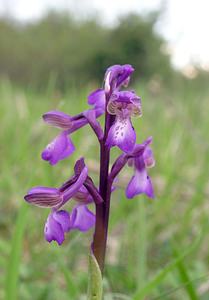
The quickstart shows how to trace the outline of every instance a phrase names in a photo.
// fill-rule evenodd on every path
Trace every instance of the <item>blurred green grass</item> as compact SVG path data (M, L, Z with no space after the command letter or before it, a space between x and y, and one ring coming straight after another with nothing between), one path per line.
M143 118L133 120L137 130L139 143L149 135L153 136L153 148L156 160L156 167L150 171L156 189L156 200L151 201L142 196L132 200L126 200L123 189L115 191L112 199L105 285L106 299L166 299L170 300L179 299L208 299L209 285L208 219L209 207L208 201L209 189L208 181L209 155L208 131L209 127L208 111L209 107L209 88L199 90L190 82L187 84L178 84L175 90L169 91L162 87L155 88L155 83L142 83L135 88L142 98ZM66 241L62 247L44 242L43 227L48 211L24 204L23 196L31 186L39 185L58 186L71 175L74 161L81 156L85 156L96 182L98 181L97 166L99 152L95 137L87 127L74 134L72 138L77 150L71 157L53 168L40 159L40 154L45 145L56 135L57 130L42 123L41 116L44 112L54 109L59 109L74 115L87 107L86 98L92 87L88 86L81 90L72 89L64 94L54 91L53 84L49 84L45 93L34 92L27 88L23 90L13 86L8 80L0 84L0 216L0 299L13 300L17 299L26 300L85 299L87 287L87 271L88 249L92 236L92 232L86 235L73 232L67 236ZM128 167L120 177L120 186L125 186L131 174ZM113 157L119 152L115 148Z

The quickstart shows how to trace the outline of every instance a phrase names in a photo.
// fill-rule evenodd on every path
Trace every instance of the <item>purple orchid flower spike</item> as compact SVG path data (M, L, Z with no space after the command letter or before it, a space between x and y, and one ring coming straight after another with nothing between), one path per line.
M107 109L110 114L116 116L115 122L111 127L109 131L106 143L108 147L111 147L117 145L122 151L127 152L131 152L135 146L136 140L136 134L131 122L131 116L142 116L141 107L141 102L140 98L134 92L126 91L122 92L115 92L111 97L108 103Z
M89 109L72 116L60 111L50 111L44 114L43 118L46 123L62 130L45 149L42 153L42 158L53 165L66 158L74 152L75 148L71 140L71 135L85 125L89 125L98 139L100 150L99 188L95 185L82 158L75 163L73 176L71 177L58 188L39 186L32 188L24 198L29 203L44 208L50 208L51 210L45 223L44 232L45 239L49 242L55 241L59 246L64 242L66 233L75 230L86 232L95 226L91 251L94 256L102 273L104 268L105 255L108 233L108 224L109 220L110 204L112 192L116 189L115 184L119 174L127 163L130 166L134 169L134 173L126 189L126 196L130 199L140 194L146 194L149 198L154 198L154 192L151 180L147 172L147 168L153 167L155 163L152 151L150 147L153 138L149 138L141 144L136 144L136 133L132 123L132 117L142 116L141 101L140 97L136 95L134 91L121 91L122 87L127 87L134 69L130 64L123 65L114 65L108 68L105 74L103 88L97 89L88 95L88 99ZM110 171L111 152L110 149L116 145L122 152L113 164ZM70 212L66 210L64 206L67 206L68 202L76 203ZM105 115L104 122L104 129L97 119L104 114ZM89 208L91 204L95 205L95 215Z
M142 153L132 159L131 159L135 169L135 173L133 177L131 179L126 189L126 195L128 199L132 199L135 196L143 193L147 195L150 198L154 198L154 192L151 180L147 173L147 168L150 168L154 166L155 162L151 148L147 146Z

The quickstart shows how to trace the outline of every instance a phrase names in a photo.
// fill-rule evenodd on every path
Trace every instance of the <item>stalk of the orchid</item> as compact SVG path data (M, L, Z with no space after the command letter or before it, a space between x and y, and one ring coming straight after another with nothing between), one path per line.
M114 114L110 114L107 109L108 103L113 93L119 89L123 85L127 85L129 81L131 73L134 71L133 67L129 65L119 66L118 64L107 69L104 80L105 102L105 126L103 138L100 142L100 179L99 190L100 194L103 199L103 203L99 204L96 204L96 220L95 229L92 247L94 255L97 261L101 271L103 274L104 267L106 248L108 231L109 215L111 192L112 182L109 178L109 172L110 150L110 143L107 143L107 140L110 129L114 123L116 117ZM98 90L95 92L98 93Z
M110 154L110 148L106 145L106 141L109 130L112 125L114 121L115 117L109 114L106 109L105 116L105 127L104 134L103 138L100 143L100 175L99 190L100 194L103 199L103 203L99 204L96 204L96 220L95 229L92 247L94 255L97 261L100 268L101 272L103 272L105 259L106 247L108 231L109 215L110 202L111 192L111 186L108 179L109 168ZM109 100L111 94L110 90L106 95L106 107Z

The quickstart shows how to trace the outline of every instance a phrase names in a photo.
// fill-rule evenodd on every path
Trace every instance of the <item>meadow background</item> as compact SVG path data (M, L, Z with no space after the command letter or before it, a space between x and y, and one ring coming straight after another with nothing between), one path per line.
M58 186L71 175L74 161L81 156L85 156L87 164L97 183L99 153L96 139L87 126L71 136L77 150L70 158L53 167L42 161L40 155L46 144L56 135L57 131L43 123L41 116L44 112L56 109L61 110L73 115L87 108L87 96L94 89L100 86L105 69L112 64L131 63L136 69L131 85L142 98L143 117L134 121L139 143L148 136L153 135L153 148L156 160L156 167L150 171L156 191L156 198L153 202L143 196L130 200L125 199L124 190L132 172L127 168L120 177L119 187L114 193L112 198L107 259L104 284L105 300L119 300L162 299L166 300L209 299L209 223L208 219L209 209L208 199L209 195L208 171L209 167L208 119L209 100L208 73L195 66L191 67L186 78L180 71L173 68L170 62L170 57L165 50L166 42L154 29L161 12L154 12L143 16L129 15L121 18L117 25L110 27L104 26L97 19L79 20L66 13L50 12L38 21L21 23L11 18L1 16L0 23L0 299L11 300L51 300L64 299L80 300L85 299L88 278L88 248L93 232L84 235L77 232L69 233L62 247L44 242L43 229L48 210L32 207L25 203L23 197L29 188L37 185ZM113 156L120 152L116 149L112 149Z

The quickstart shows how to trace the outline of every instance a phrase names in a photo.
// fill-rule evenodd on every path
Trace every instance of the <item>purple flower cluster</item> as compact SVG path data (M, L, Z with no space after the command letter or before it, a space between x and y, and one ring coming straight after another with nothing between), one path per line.
M42 158L53 165L66 158L76 150L71 139L71 134L87 124L91 126L99 141L101 150L100 169L100 184L98 189L89 175L83 157L76 162L74 169L74 175L58 188L44 187L40 186L32 188L25 197L26 201L39 207L51 208L51 211L47 219L44 230L45 238L48 242L55 241L61 246L65 238L65 233L75 229L85 232L95 226L95 231L93 245L93 251L99 262L100 241L98 241L100 234L100 239L105 238L107 234L107 230L109 211L109 203L114 181L120 172L126 164L134 169L134 174L127 185L126 192L126 196L130 199L140 194L145 193L149 198L154 198L153 186L150 178L147 173L147 168L153 167L155 163L152 151L150 147L153 138L149 138L141 144L136 144L136 133L131 120L134 117L140 117L142 113L140 97L136 95L134 91L121 90L122 87L127 87L130 81L130 77L134 70L132 65L115 65L108 68L105 74L103 88L93 91L88 97L89 109L77 115L73 116L57 111L51 111L43 115L44 121L49 124L62 130L46 147L42 153ZM122 152L113 164L109 171L109 157L110 149L116 145ZM62 207L74 199L75 205L70 214ZM105 113L105 124L104 131L97 119ZM87 207L93 203L96 205L96 215ZM106 228L103 231L102 226Z
M46 222L44 231L46 240L50 242L54 239L60 246L64 240L64 234L70 230L77 229L83 232L87 231L95 225L95 215L89 210L87 205L93 202L91 189L95 191L93 194L97 195L97 201L102 202L96 187L94 187L93 183L88 176L88 170L84 163L84 159L81 159L76 162L75 168L75 174L59 188L51 188L39 186L31 189L25 197L25 200L32 204L40 207L51 208L51 212L48 217ZM64 205L67 202L74 197L80 199L70 214L64 210L60 210ZM90 193L87 191L90 190Z

